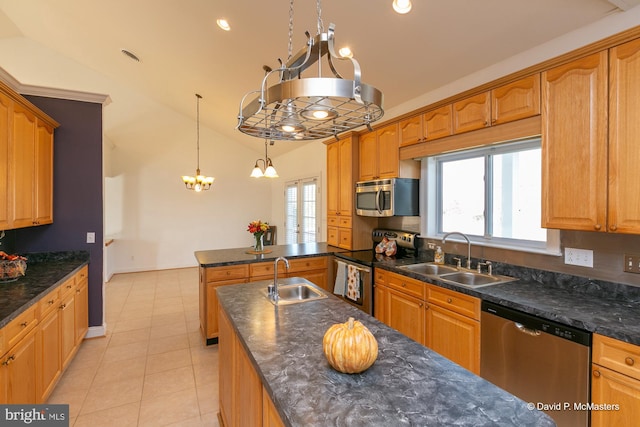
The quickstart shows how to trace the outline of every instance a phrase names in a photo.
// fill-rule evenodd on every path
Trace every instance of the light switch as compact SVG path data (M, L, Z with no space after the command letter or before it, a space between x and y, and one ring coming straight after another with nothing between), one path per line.
M95 243L95 232L87 232L86 242L89 243Z

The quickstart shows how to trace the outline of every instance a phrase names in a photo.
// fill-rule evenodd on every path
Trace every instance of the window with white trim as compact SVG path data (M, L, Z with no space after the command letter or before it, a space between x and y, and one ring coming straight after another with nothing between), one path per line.
M320 200L320 189L318 177L310 177L285 183L285 243L288 244L317 242L319 236Z
M423 178L426 178L427 212L425 224L427 236L438 238L449 232L456 231L464 233L476 244L542 252L558 252L558 231L541 228L541 145L539 136L531 139L430 157L423 162Z

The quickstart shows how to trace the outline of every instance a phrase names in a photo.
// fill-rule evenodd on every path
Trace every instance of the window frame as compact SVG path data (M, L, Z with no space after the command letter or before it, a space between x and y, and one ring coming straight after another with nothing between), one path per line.
M296 238L295 242L288 242L290 225L288 223L288 214L287 207L289 202L287 189L292 186L297 186L297 205L296 210L297 216L297 220L301 220L301 215L304 215L303 210L304 201L302 198L303 190L305 183L314 182L316 187L315 192L315 241L306 243L311 243L318 242L321 237L321 206L322 202L321 181L319 176L313 176L295 179L284 182L284 186L283 190L284 196L284 217L283 219L285 244L296 244L305 243L301 241L301 236L305 233L299 228L300 224L294 225Z
M516 140L448 153L444 153L426 157L421 159L421 191L423 203L422 210L426 213L421 220L421 235L429 238L441 240L444 235L439 212L442 212L442 194L438 187L441 183L441 159L452 160L462 160L481 156L485 156L485 172L489 178L485 180L484 189L484 236L468 235L470 241L475 245L551 255L561 255L559 230L547 229L545 242L538 241L487 236L487 230L492 231L493 207L490 202L493 188L491 162L488 161L487 154L505 154L534 148L541 147L541 139L539 135Z

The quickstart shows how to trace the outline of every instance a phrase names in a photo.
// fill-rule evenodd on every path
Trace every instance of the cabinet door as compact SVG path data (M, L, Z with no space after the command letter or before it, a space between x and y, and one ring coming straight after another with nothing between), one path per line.
M7 404L33 404L36 400L36 375L37 371L36 362L36 336L37 328L34 328L15 346L3 357L0 369L4 370L6 385Z
M598 405L614 404L618 405L617 409L609 410L591 410L591 427L627 426L635 426L640 418L640 380L634 379L611 370L594 364L592 367L592 378L591 395L592 403Z
M387 295L387 310L386 310L388 325L410 338L419 343L424 344L425 330L424 331L425 319L424 301L420 300L389 288Z
M45 123L38 120L37 124L35 148L35 175L34 182L35 186L34 195L34 220L37 225L48 224L53 223L53 128Z
M73 357L76 341L75 322L75 291L64 294L59 312L60 317L61 337L61 350L62 366L64 370Z
M353 142L351 138L346 138L339 141L339 189L338 210L338 214L342 216L352 216L353 208L353 195L355 190L353 180L354 173L353 168Z
M378 177L377 162L378 152L376 132L372 131L360 136L359 141L359 180L362 181L375 179Z
M76 290L75 301L76 310L75 311L75 323L76 345L79 345L83 340L88 330L88 284L87 279L85 279L79 283Z
M264 386L262 390L263 402L263 410L262 427L284 427L284 424L273 402L269 396Z
M327 145L327 215L337 215L339 208L340 176L339 149L339 141Z
M640 40L636 40L615 47L610 50L610 80L611 86L609 92L610 105L609 112L609 147L608 157L609 161L608 174L608 231L631 234L640 234L640 192L637 187L640 182L640 144L640 123L638 119L640 115L640 74Z
M417 116L411 117L400 121L399 126L399 131L400 135L399 140L399 146L401 147L411 145L422 142L423 138L423 116L419 115Z
M13 104L9 98L0 93L0 230L4 230L9 228L11 224L10 219L10 215L11 209L10 204L11 196L9 174L10 155L9 132L9 128L11 109Z
M53 310L47 317L40 322L37 334L37 364L39 368L39 372L37 384L37 394L38 402L45 402L53 389L62 371L61 354L60 318L58 310Z
M428 141L449 136L453 134L453 123L452 125L453 108L452 104L450 104L425 113L423 118L425 139Z
M490 118L491 110L490 95L488 91L453 103L453 133L457 134L474 130L481 129L490 125Z
M13 228L32 226L35 218L35 213L33 199L35 188L35 128L36 117L29 111L18 104L14 104L13 121L13 160L12 164L14 168L13 177L13 201L12 206Z
M380 284L376 283L374 286L374 298L373 300L374 304L374 308L373 313L375 318L381 322L386 324L388 323L386 309L388 290L389 289Z
M225 426L231 426L233 409L232 408L234 397L232 387L234 371L234 367L236 343L236 338L225 312L220 309L219 316L219 322L220 326L219 335L219 401L220 413Z
M399 143L398 124L394 123L378 130L377 132L378 144L378 154L377 158L378 164L378 178L393 178L399 176Z
M333 246L338 246L339 244L339 238L338 233L339 229L336 227L329 226L327 229L327 244Z
M233 406L234 416L232 425L239 427L252 426L260 426L262 422L263 411L262 406L262 386L261 381L239 339L235 338L236 347L235 354L237 362L233 386L237 389L233 391L236 398Z
M541 73L542 75L542 227L552 228L591 231L606 231L607 153L607 54L606 50Z
M435 304L429 304L426 311L426 346L465 368L478 375L480 371L480 323L474 320L440 307Z
M496 125L534 116L540 114L540 74L535 74L495 89L491 91L492 115L492 125Z

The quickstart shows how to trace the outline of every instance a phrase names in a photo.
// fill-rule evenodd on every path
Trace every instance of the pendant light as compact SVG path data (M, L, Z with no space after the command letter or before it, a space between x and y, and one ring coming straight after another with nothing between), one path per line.
M288 60L277 69L268 71L262 81L260 89L245 94L240 103L237 129L248 135L273 140L312 140L330 137L363 125L370 127L371 123L381 118L383 114L382 104L383 98L381 91L361 82L361 72L359 64L352 56L337 55L335 49L334 24L330 24L328 29L325 33L321 15L321 2L317 0L318 33L312 38L307 31L307 42L305 47L292 56L293 10L293 0L291 0L289 14L289 41ZM337 71L334 65L335 60L350 61L353 67L353 80L344 79ZM318 77L303 78L302 73L317 62ZM334 77L322 77L322 60L324 56ZM268 80L274 76L278 76L278 82L268 87ZM256 96L253 100L248 101L249 96Z
M251 173L250 177L259 178L263 177L272 178L279 178L277 172L273 166L272 161L268 156L268 144L265 138L265 158L256 160L254 168ZM259 167L259 162L263 162L264 171ZM271 141L271 145L273 145L273 141Z
M199 120L200 116L199 111L199 103L202 96L198 94L195 94L197 101L197 165L196 172L195 176L182 176L182 179L187 189L199 192L203 190L209 190L215 178L201 175L199 165Z

